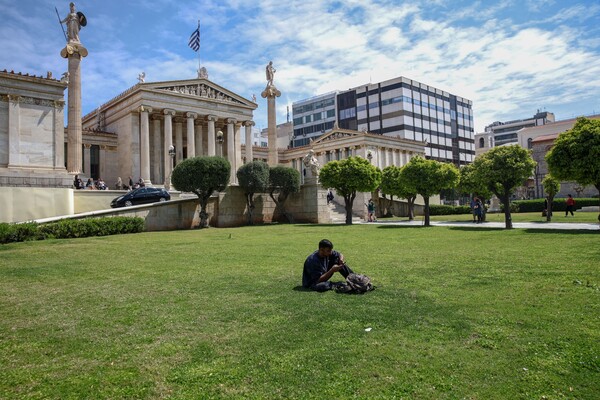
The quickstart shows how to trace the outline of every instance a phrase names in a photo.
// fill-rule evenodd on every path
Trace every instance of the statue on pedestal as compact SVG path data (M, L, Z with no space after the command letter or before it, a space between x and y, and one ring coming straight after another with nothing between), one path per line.
M310 149L303 159L303 163L306 169L306 178L317 178L319 173L320 165L314 153L314 149Z
M70 3L70 12L64 19L59 22L66 23L67 29L67 33L68 43L74 42L76 43L80 43L79 34L80 29L82 26L86 26L87 22L86 18L83 13L75 11L75 6L73 2Z
M277 70L273 67L273 63L271 60L268 65L266 67L266 73L267 85L269 86L273 86L274 74L276 71Z

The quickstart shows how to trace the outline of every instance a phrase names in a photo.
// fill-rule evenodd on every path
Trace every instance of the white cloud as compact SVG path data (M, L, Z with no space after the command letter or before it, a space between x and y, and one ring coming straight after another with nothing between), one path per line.
M82 65L84 84L83 101L87 112L136 83L138 73L145 70L148 81L193 78L197 67L196 55L185 46L199 16L202 34L201 59L213 81L247 98L257 94L260 108L255 113L256 124L266 125L266 111L259 94L265 87L264 66L272 59L277 70L275 82L284 95L278 100L279 121L284 121L287 103L332 90L342 90L403 75L472 100L477 130L495 120L530 117L541 105L551 111L580 104L582 114L600 108L597 96L600 85L600 63L598 29L593 22L600 14L600 6L578 3L564 7L553 1L527 2L528 9L537 19L524 20L520 14L523 7L515 1L496 2L490 7L487 2L475 2L460 8L448 1L418 1L400 4L393 0L369 1L325 1L283 2L272 0L205 0L190 2L163 0L151 3L136 0L117 9L116 2L97 3L82 2L82 9L90 9L90 24L81 34L91 53ZM0 28L0 68L40 74L51 68L57 76L66 69L66 63L57 55L64 43L51 2L29 2L29 7L17 8L11 0L0 0L3 24Z

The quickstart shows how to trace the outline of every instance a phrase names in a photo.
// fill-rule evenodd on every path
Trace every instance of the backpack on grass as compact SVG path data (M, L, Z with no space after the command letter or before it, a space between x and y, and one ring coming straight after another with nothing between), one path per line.
M335 289L337 293L345 293L362 294L368 291L374 290L374 286L373 286L369 277L365 275L352 273L346 278L346 282L343 282L337 285Z

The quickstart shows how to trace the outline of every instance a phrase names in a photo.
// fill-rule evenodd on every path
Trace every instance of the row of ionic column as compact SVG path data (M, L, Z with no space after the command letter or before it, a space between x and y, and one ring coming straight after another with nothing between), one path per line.
M170 109L164 109L159 113L153 113L153 108L148 106L141 106L139 110L140 114L140 176L147 185L155 184L164 183L165 187L170 188L170 176L174 165L184 159L183 121L179 118L184 117L186 124L186 130L185 145L187 149L186 158L197 156L223 156L223 149L220 143L217 143L217 122L226 130L223 140L226 146L226 156L231 165L230 183L236 183L236 171L242 165L240 132L242 124L245 128L246 143L252 143L252 131L253 121L245 121L239 124L236 118L225 118L220 120L216 115L207 115L200 118L198 113L192 112L180 112ZM253 160L252 145L246 147L246 160ZM150 142L150 116L152 116L152 125L153 137L152 146ZM206 121L207 133L204 137L204 121ZM172 147L176 153L172 156L169 152ZM173 136L173 126L176 130ZM161 132L161 121L163 128Z

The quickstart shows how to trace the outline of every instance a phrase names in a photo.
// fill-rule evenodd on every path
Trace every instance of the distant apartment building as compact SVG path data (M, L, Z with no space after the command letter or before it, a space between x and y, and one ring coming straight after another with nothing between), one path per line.
M360 131L387 136L424 142L425 154L428 158L460 165L472 162L475 155L472 101L416 81L403 77L400 77L383 82L364 85L344 91L330 93L293 103L294 146L304 145L308 143L311 137L319 136L332 128L336 120L340 128Z
M293 103L292 107L293 121L293 147L298 147L306 145L312 140L314 140L326 132L332 129L336 120L336 98L337 92L331 92L326 94L320 95Z
M276 147L279 149L286 149L291 147L291 142L293 134L293 125L291 121L280 124L276 124L276 128L277 142ZM268 139L268 128L263 128L260 134L261 147L267 147Z
M476 152L477 155L484 153L493 147L514 144L519 144L518 131L525 128L540 126L555 122L555 117L553 113L544 111L542 112L538 111L532 118L515 120L503 122L497 121L485 127L485 132L475 134Z

